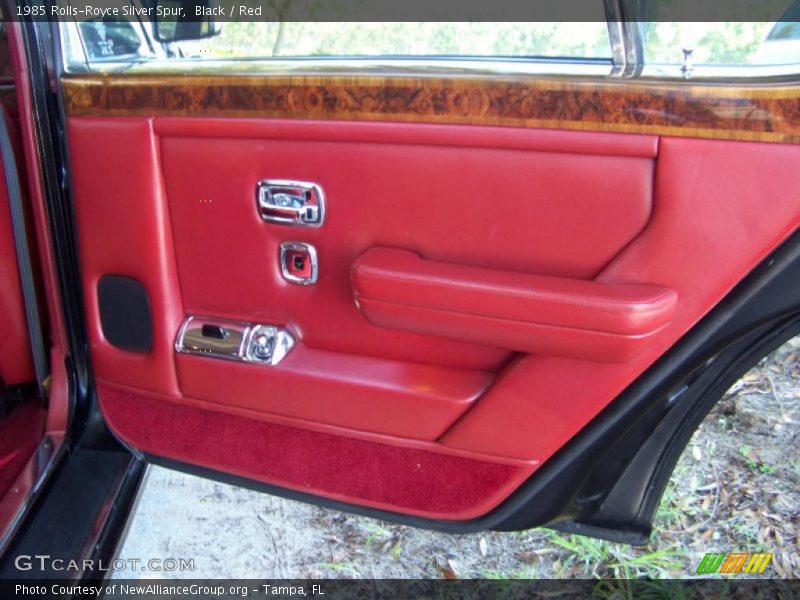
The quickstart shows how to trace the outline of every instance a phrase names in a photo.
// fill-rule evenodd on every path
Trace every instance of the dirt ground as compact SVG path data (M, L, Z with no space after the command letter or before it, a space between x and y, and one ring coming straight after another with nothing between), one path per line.
M800 337L783 346L746 375L728 392L691 440L662 499L650 545L635 547L566 535L543 529L524 532L451 535L424 531L268 496L159 468L151 469L119 558L193 558L195 570L158 574L167 577L304 578L308 577L389 578L508 578L641 576L662 577L692 577L705 552L760 551L775 553L765 575L800 578L798 527L800 523L800 401ZM116 577L141 577L142 573L121 571Z

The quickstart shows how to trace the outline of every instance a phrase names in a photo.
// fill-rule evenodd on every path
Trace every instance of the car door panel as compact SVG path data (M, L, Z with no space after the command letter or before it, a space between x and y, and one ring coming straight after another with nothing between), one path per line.
M567 421L588 422L629 384L684 334L751 270L795 230L800 222L798 183L795 173L800 164L800 153L796 146L725 141L664 138L660 139L653 218L644 232L595 279L602 281L632 280L657 283L676 289L680 299L672 322L640 357L626 363L611 365L533 355L522 358L509 373L501 395L490 390L467 416L444 436L441 443L504 456L547 458L576 433ZM533 439L514 426L518 419L536 422L540 433ZM493 431L507 431L504 436L493 435Z
M182 296L188 313L221 314L294 324L302 333L304 343L316 348L384 358L493 370L508 361L509 352L440 341L371 327L354 305L349 273L356 259L371 246L384 246L416 250L429 259L508 270L519 270L591 278L645 226L651 210L652 158L605 156L600 139L593 155L546 151L546 142L540 142L537 150L504 149L485 146L496 130L483 128L484 146L478 149L448 141L447 131L425 132L425 144L391 143L397 129L425 130L425 125L368 124L374 142L352 142L347 123L315 123L325 137L316 142L305 133L303 141L271 139L271 123L252 122L248 138L226 138L219 126L209 138L202 122L190 137L183 126L180 136L170 134L170 124L157 121L165 183L170 204ZM320 183L327 196L326 222L322 227L297 231L278 225L265 225L255 210L254 186L262 179L290 179ZM311 290L287 284L276 268L276 247L299 236L316 247L321 263L319 281ZM564 237L577 240L569 253L558 250ZM491 212L492 229L486 229L487 208L496 202L500 206Z
M433 123L389 123L364 103L345 106L338 122L307 114L308 107L259 108L274 86L256 81L246 93L232 84L203 119L190 111L199 88L192 87L180 107L160 87L157 94L122 77L118 91L88 92L83 78L67 93L75 207L92 358L101 407L112 429L131 445L148 453L339 501L437 519L466 520L484 515L503 501L705 315L800 223L800 154L792 144L686 139L625 122L618 133L548 129L577 126L575 119L506 123L517 127L442 122L421 110L414 119ZM291 330L298 343L279 365L268 367L175 353L177 331L188 314L275 325ZM97 282L109 273L134 278L147 290L152 314L153 348L147 353L126 352L105 340L99 317ZM264 222L257 211L256 184L268 178L318 183L326 191L326 219L320 228L300 228ZM319 257L319 279L315 285L297 286L282 278L277 249L287 240L314 244ZM126 97L134 116L121 118L117 98ZM238 106L243 96L256 93L251 109ZM491 81L480 92L495 94Z

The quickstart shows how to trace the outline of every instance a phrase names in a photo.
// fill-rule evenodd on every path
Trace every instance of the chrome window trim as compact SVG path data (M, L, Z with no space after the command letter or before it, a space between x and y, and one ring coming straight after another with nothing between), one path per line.
M228 60L220 61L195 61L187 59L145 61L136 63L106 63L94 66L93 73L111 73L123 71L132 75L239 75L354 76L384 76L389 74L393 77L440 76L514 77L539 76L590 79L616 79L622 75L610 61L599 63L586 63L551 61L532 61L526 64L517 62L457 60L384 60L380 59L360 60L351 59L259 61ZM800 64L774 65L720 65L694 64L690 79L683 76L680 64L650 64L642 67L638 75L627 77L629 81L645 80L678 83L682 81L689 85L696 83L755 83L767 84L797 82L800 78ZM86 68L70 71L74 73L86 72Z
M414 75L433 72L445 75L461 74L474 75L550 75L611 76L613 64L611 59L586 60L555 58L502 59L477 57L459 58L431 58L427 57L389 58L380 57L368 58L315 57L310 58L260 59L221 59L217 60L186 58L143 60L135 62L116 62L93 63L90 73L111 73L123 71L141 75L195 74L200 75L225 69L228 74L298 75L309 74L346 75L352 74L379 75L391 70L393 75ZM86 72L86 64L68 65L68 72Z
M611 74L612 77L632 78L638 76L644 63L644 51L641 28L636 14L631 14L634 4L628 3L623 0L604 0L604 8L606 17L614 67Z
M707 81L734 81L738 83L749 81L767 83L775 80L800 81L800 63L777 65L751 64L729 65L693 64L690 78L685 78L681 69L681 64L666 64L652 63L644 65L640 77L645 78L667 80L673 82L679 79L683 79L689 84Z

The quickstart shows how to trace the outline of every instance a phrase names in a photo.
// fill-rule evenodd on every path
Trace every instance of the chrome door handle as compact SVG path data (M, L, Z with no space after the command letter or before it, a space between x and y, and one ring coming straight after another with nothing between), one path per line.
M321 226L324 220L325 212L325 203L324 192L320 186L313 183L284 180L262 180L257 187L257 203L260 216L265 221L296 226L315 227Z
M175 345L177 352L272 366L278 365L295 344L295 339L288 330L277 326L194 316L189 316L184 321L179 331Z

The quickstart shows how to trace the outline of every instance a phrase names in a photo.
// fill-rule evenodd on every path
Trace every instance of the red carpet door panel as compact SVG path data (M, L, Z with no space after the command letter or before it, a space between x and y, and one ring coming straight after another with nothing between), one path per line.
M388 443L380 443L186 406L125 392L111 387L100 390L106 415L112 427L131 443L151 453L163 453L165 446L163 423L182 421L183 425L172 430L169 442L171 456L182 461L276 484L297 491L322 495L331 499L358 503L372 508L401 511L432 518L471 518L488 511L521 484L529 470L526 466L481 460ZM124 423L138 422L136 431L130 430ZM124 437L133 432L134 438Z
M498 505L699 320L800 223L800 153L795 146L497 127L242 119L72 117L69 124L80 254L92 356L101 405L115 433L146 452L329 498L421 516L458 520L479 517ZM138 351L118 344L97 291L101 279L112 275L132 280L141 292L151 343Z

